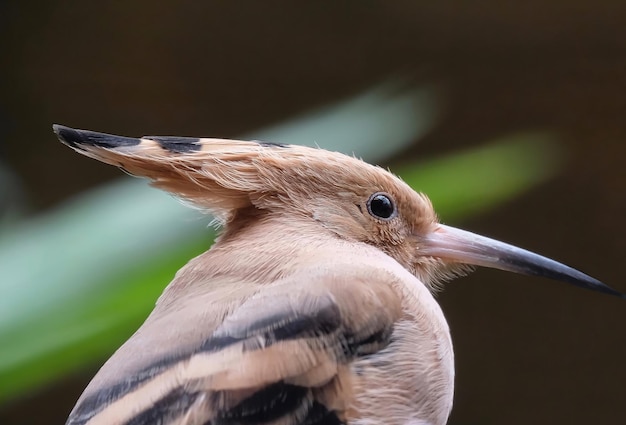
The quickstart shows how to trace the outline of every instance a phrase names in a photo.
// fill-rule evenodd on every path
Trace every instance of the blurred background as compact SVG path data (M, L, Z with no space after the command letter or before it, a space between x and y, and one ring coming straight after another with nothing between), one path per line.
M58 143L51 130L52 123L130 136L146 134L261 138L274 141L312 144L357 155L392 169L418 190L430 195L445 222L530 249L580 269L626 292L623 264L626 245L626 2L615 0L496 1L238 2L92 2L51 0L0 3L0 266L0 424L62 424L83 389L105 359L138 327L175 271L189 259L209 247L213 236L208 219L114 168L84 158ZM480 269L468 277L450 282L438 297L451 326L456 351L457 385L451 424L621 424L626 400L626 305L623 300L549 281Z

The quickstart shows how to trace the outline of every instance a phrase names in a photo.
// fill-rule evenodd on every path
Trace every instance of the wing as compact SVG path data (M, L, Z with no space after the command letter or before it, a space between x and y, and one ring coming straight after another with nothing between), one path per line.
M347 276L326 273L318 276L304 275L293 276L261 289L226 316L218 327L189 351L159 359L110 385L95 390L80 400L70 416L67 425L140 425L144 424L215 425L243 424L326 425L346 423L352 398L351 362L357 358L380 350L388 344L395 323L402 311L400 301L390 283L371 275ZM178 310L184 315L185 305Z

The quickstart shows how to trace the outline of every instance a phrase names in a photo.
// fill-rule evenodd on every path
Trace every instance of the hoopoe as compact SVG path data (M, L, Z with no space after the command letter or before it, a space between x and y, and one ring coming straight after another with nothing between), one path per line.
M85 390L70 414L67 425L138 425L142 424L193 425L269 424L282 425L404 425L445 424L452 408L454 381L453 351L449 328L432 291L443 281L465 274L474 265L551 278L624 298L623 295L593 278L557 262L513 246L441 224L428 198L385 170L339 153L299 146L223 139L170 137L123 137L54 125L54 130L61 141L77 152L151 180L153 184L213 214L224 228L213 246L183 267L164 291L144 324L103 366Z

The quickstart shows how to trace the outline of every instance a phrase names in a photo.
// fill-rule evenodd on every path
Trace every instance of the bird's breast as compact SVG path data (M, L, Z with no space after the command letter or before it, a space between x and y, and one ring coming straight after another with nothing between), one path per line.
M404 316L394 326L390 344L383 350L357 360L353 363L354 379L354 418L348 422L352 425L366 425L380 423L392 425L423 424L442 425L446 423L452 407L454 380L454 358L449 329L439 306L430 293L419 290L411 291L409 287L405 296Z

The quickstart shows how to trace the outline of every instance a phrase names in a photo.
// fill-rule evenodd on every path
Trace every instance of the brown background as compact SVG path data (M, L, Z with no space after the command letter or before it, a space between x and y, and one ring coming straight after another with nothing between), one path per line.
M22 179L34 212L56 205L67 197L119 175L119 171L81 159L55 141L50 129L51 122L121 134L177 134L233 137L357 92L392 75L408 75L418 82L437 83L445 95L445 114L438 127L410 152L421 157L479 144L486 140L520 130L548 129L557 133L568 156L564 173L519 199L462 226L539 252L574 265L625 291L626 209L626 1L581 1L569 0L510 2L491 0L459 1L265 2L179 1L166 6L155 1L95 2L52 0L2 3L0 10L1 67L0 72L0 155ZM439 298L451 325L456 348L457 388L451 424L623 424L626 401L626 301L537 279L483 270L449 284ZM1 424L61 424L96 367L91 370L76 371L74 376L8 406L0 406Z

